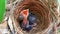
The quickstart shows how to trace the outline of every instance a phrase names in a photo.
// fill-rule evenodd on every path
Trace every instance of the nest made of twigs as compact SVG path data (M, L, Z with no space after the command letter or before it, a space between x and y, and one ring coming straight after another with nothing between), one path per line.
M25 9L29 9L32 13L36 15L37 19L38 19L37 26L36 25L37 29L35 31L39 32L38 31L40 32L48 28L50 24L50 11L47 5L46 5L38 0L26 0L28 1L24 1L20 2L14 12L14 17L19 24L18 20L19 22L18 18L19 20L18 16L19 17L21 11Z

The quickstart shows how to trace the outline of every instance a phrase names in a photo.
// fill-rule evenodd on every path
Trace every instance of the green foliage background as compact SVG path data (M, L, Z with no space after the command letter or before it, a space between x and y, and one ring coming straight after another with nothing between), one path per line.
M0 23L1 23L4 17L5 9L5 1L7 0L0 0Z

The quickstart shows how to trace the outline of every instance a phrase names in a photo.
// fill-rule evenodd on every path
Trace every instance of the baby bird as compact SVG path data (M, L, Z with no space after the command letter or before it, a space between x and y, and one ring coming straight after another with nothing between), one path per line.
M22 16L20 19L22 20L21 23L21 28L24 30L28 31L32 30L34 23L36 23L36 16L33 14L28 12L30 11L27 9L25 11L24 9L21 13L21 17ZM22 18L23 18L24 19L22 19Z
M28 17L29 23L29 25L32 25L37 22L36 16L34 14L30 13Z

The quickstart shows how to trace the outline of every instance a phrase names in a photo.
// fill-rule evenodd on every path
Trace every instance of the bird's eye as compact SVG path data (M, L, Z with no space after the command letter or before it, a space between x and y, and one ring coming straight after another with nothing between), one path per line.
M24 19L23 15L20 14L19 17L20 20L23 20Z

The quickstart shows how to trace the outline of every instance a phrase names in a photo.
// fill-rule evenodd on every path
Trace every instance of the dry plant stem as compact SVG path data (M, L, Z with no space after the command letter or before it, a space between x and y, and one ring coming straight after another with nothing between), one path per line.
M57 34L57 27L56 22L53 26L53 30L54 34Z

